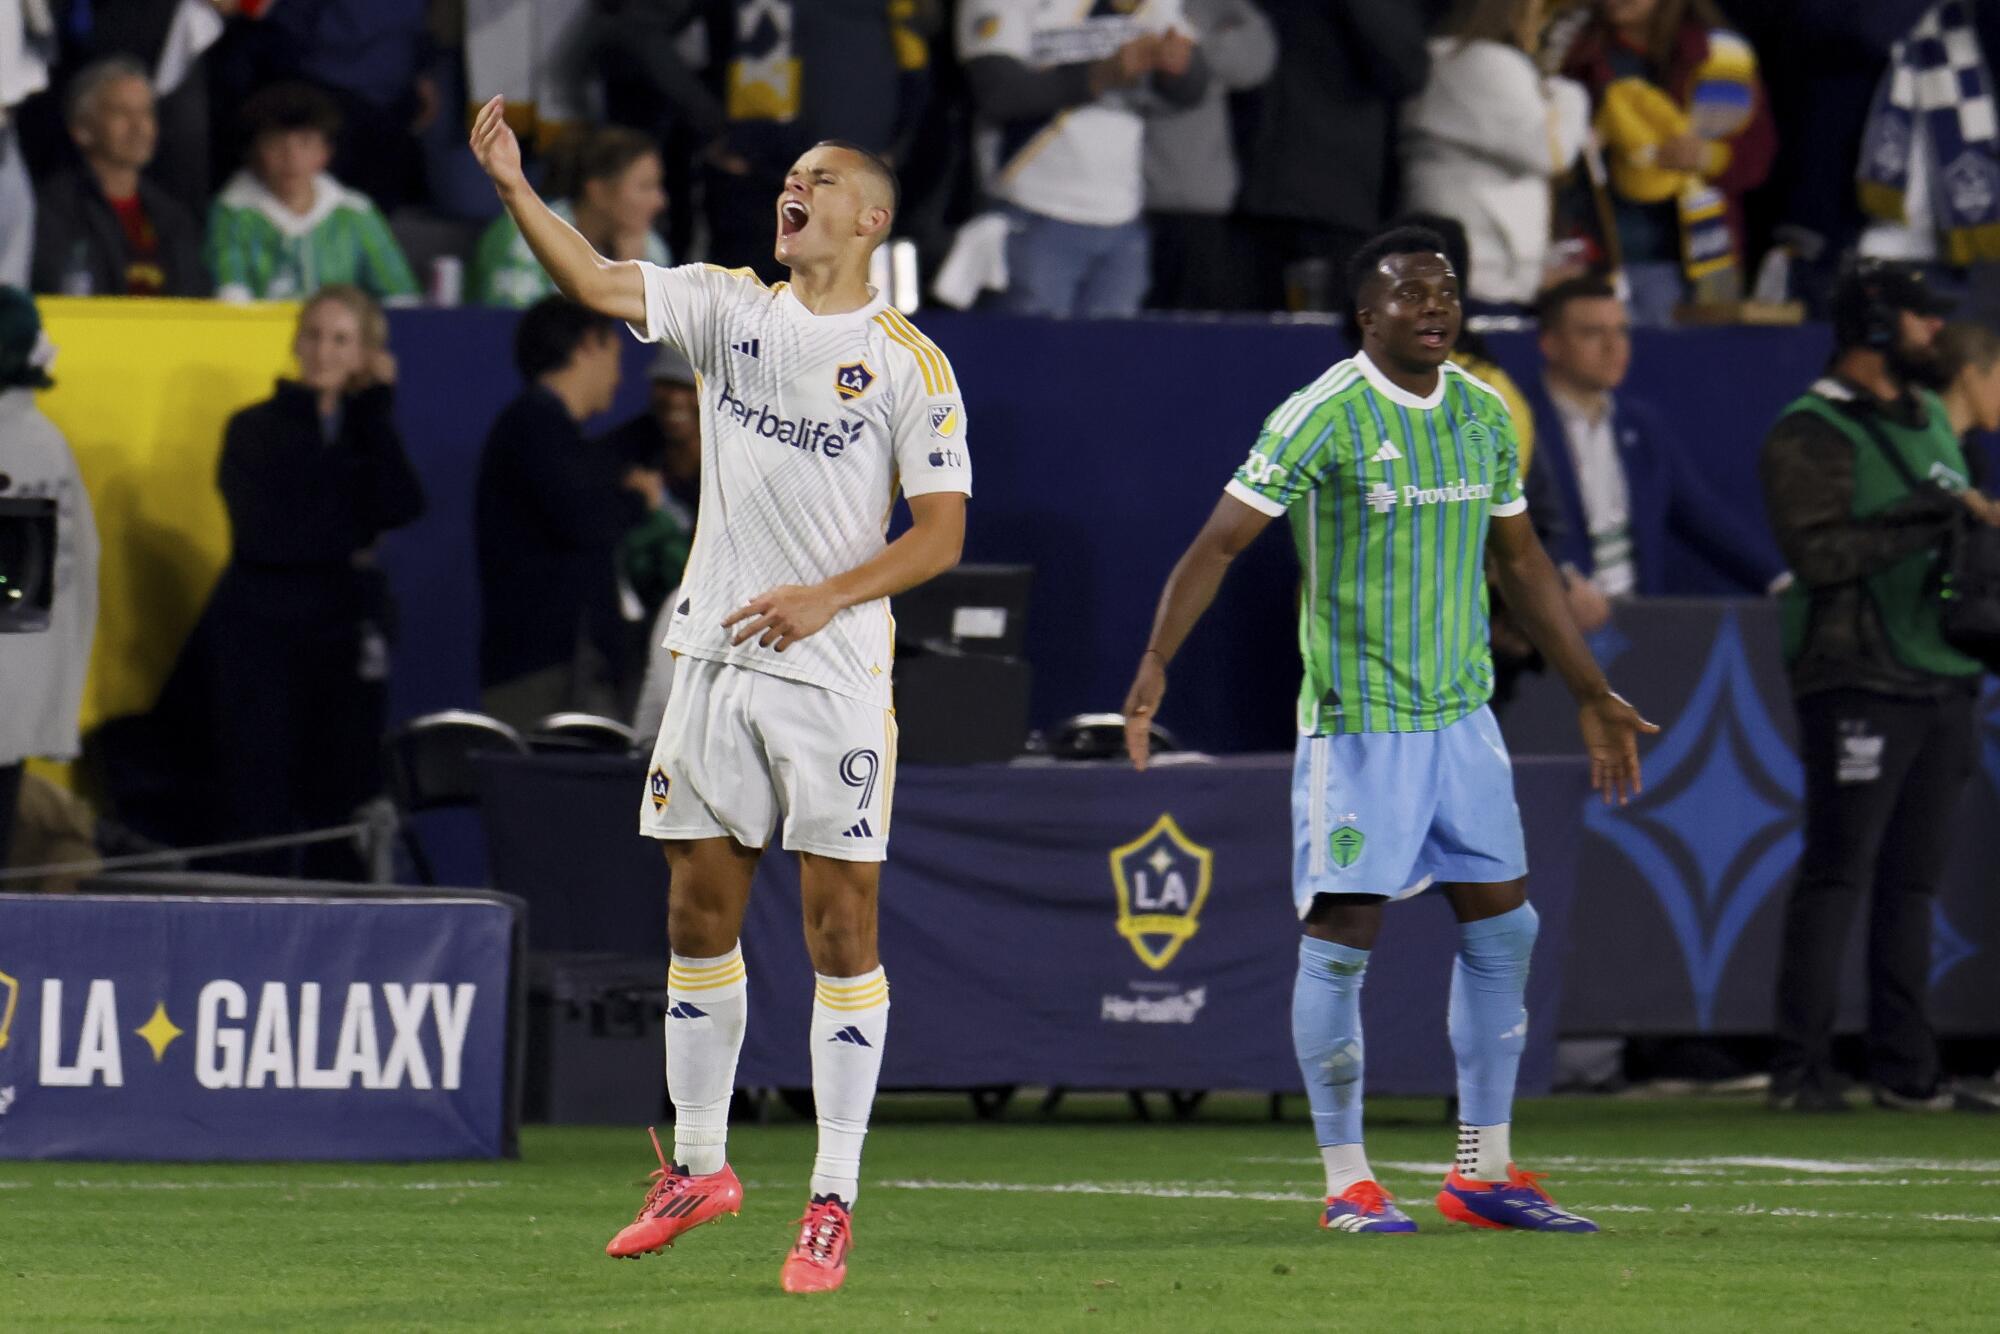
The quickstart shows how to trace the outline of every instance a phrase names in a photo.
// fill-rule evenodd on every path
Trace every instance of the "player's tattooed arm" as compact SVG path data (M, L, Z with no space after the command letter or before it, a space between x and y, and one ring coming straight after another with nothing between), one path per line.
M963 551L967 497L961 492L947 491L908 497L912 526L870 561L814 586L788 585L768 590L725 618L723 628L735 630L732 646L752 641L779 652L824 628L841 610L905 592L956 566Z
M1123 708L1127 750L1136 768L1144 771L1150 759L1150 728L1166 692L1166 667L1212 602L1231 563L1267 526L1271 517L1226 493L1169 575L1157 605L1153 626Z
M1564 581L1546 554L1526 512L1490 520L1487 563L1518 626L1563 679L1578 702L1580 727L1592 765L1592 786L1609 802L1623 804L1642 789L1636 738L1639 733L1657 733L1659 729L1612 689L1588 648L1570 612Z
M552 212L525 178L518 138L506 122L504 101L498 95L486 103L477 116L470 137L471 148L535 256L565 296L603 314L631 324L644 325L646 317L644 276L637 263L616 261L599 254L579 232Z

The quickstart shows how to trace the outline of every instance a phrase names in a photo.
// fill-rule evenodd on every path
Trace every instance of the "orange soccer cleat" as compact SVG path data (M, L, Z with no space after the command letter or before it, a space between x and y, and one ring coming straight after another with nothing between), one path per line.
M669 1163L659 1145L655 1131L649 1129L660 1165L652 1175L652 1184L633 1222L622 1229L606 1246L606 1254L615 1258L634 1258L671 1245L680 1235L698 1226L740 1212L743 1195L742 1184L726 1164L716 1172L699 1176L690 1175L677 1165Z
M850 1210L835 1196L815 1196L800 1221L800 1235L781 1271L781 1285L787 1293L810 1293L838 1290L844 1281L847 1255L852 1245L852 1220Z

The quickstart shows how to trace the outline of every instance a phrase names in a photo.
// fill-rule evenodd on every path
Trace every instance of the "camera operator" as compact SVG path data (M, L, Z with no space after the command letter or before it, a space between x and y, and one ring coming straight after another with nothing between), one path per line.
M48 628L38 633L0 634L0 868L6 867L25 759L34 757L68 761L79 753L79 713L97 616L98 541L90 503L66 439L36 405L35 391L52 385L47 371L55 357L32 299L15 287L0 287L0 494L12 498L48 498L57 502L57 523L53 600Z
M1828 373L1789 407L1764 441L1761 470L1767 512L1797 582L1784 595L1785 649L1799 718L1805 781L1805 843L1787 908L1777 995L1778 1047L1770 1096L1774 1109L1838 1112L1847 1106L1829 1060L1840 969L1854 911L1869 895L1867 1075L1879 1106L1907 1110L1944 1110L1954 1106L1954 1090L1943 1080L1927 1010L1933 903L1975 743L1974 701L1982 666L1947 644L1930 585L1950 529L1968 508L1981 521L2000 524L2000 505L1980 494L1942 401L1923 385L1935 379L1935 342L1948 301L1928 290L1913 266L1862 259L1843 272L1832 300L1836 350ZM1894 449L1922 484L1911 489L1887 454Z

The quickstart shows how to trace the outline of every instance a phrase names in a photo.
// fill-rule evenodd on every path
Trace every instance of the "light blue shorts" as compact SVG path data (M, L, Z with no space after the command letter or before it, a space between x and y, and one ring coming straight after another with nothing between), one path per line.
M1499 883L1523 877L1527 869L1522 824L1514 793L1511 763L1498 725L1489 708L1484 707L1439 731L1301 736L1297 745L1292 793L1295 852L1294 901L1302 917L1317 894L1369 894L1401 899L1435 883Z

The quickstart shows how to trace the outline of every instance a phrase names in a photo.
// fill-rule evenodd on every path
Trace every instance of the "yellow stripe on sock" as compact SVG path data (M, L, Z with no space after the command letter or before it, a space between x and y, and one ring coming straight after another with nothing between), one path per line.
M743 966L743 959L739 953L733 953L712 963L697 963L689 961L670 960L670 970L693 976L718 973Z
M696 978L690 978L672 970L669 975L669 989L676 993L681 993L719 990L744 982L748 972L739 964L733 972L719 976Z
M886 975L878 969L873 974L854 981L836 982L816 976L816 989L819 993L843 996L861 992L873 988L886 985Z
M844 1011L852 1011L872 1009L888 1001L889 996L888 985L884 982L866 993L846 996L831 996L823 989L816 993L816 1002L829 1009Z

